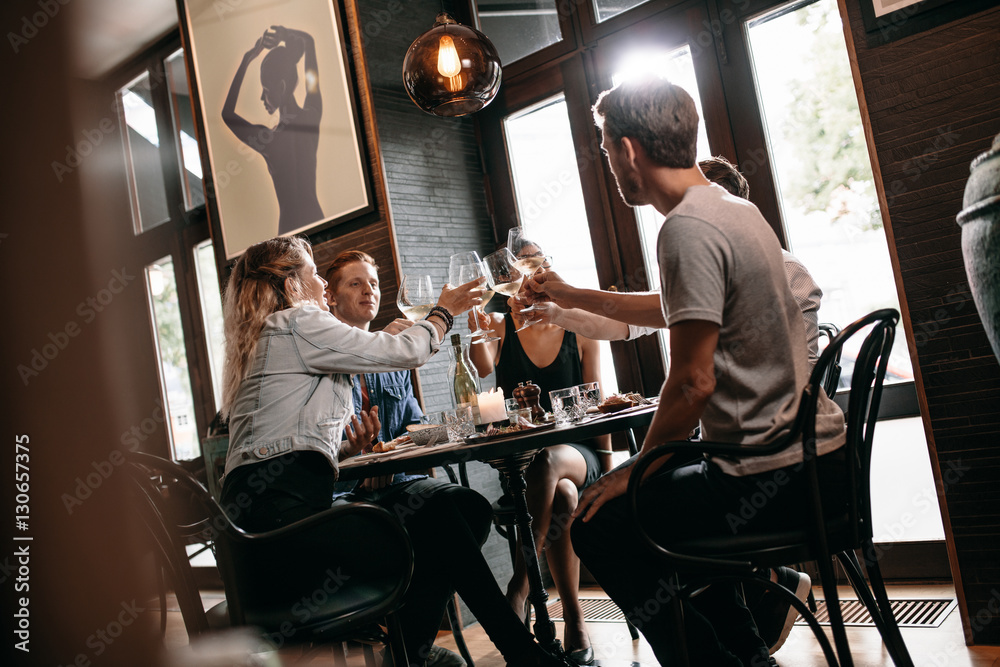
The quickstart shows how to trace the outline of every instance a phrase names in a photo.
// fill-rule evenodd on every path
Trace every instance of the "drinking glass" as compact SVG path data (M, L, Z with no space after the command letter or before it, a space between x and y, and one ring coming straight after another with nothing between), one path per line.
M486 268L476 252L472 251L453 255L450 260L449 275L449 282L455 286L467 283L476 279L486 277L487 273ZM467 338L482 337L472 342L481 343L498 340L489 330L484 329L479 326L479 315L484 314L482 309L495 293L492 289L486 289L482 297L482 304L475 307L477 328L469 334L463 336Z
M595 407L601 402L601 392L598 382L590 382L577 385L577 389L583 403L588 407Z
M506 247L486 256L483 260L487 272L486 276L489 285L496 292L508 297L514 296L520 289L523 277L523 273L515 267L516 259Z
M552 410L556 424L561 424L568 423L576 419L576 407L579 401L579 395L576 387L554 390L549 392L550 401L552 406Z
M433 291L431 275L409 274L404 274L401 280L397 294L397 305L405 317L413 322L425 317L436 302L437 298Z
M530 276L545 262L544 256L518 257L521 252L522 247L531 242L526 237L523 227L517 226L508 231L508 238L507 249L515 259L514 265L525 277Z
M457 442L461 441L467 436L475 434L475 425L472 406L461 406L453 410L443 411L444 420L449 436L449 440Z
M507 248L514 258L514 267L523 274L521 285L537 271L549 258L540 254L533 254L529 256L519 256L526 245L535 245L530 239L526 238L522 227L518 226L509 230ZM526 319L522 325L516 331L520 331L534 324L536 320ZM534 305L530 305L519 310L519 314L530 313L536 309Z

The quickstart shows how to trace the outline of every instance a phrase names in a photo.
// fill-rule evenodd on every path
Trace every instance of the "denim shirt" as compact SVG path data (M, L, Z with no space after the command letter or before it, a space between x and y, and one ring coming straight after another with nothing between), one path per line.
M310 304L274 312L265 321L249 371L241 384L230 410L230 445L226 462L226 473L242 465L264 461L294 451L317 451L325 456L336 474L344 427L353 410L351 375L358 373L405 370L421 365L439 348L436 330L430 322L420 321L399 334L373 333L344 324L328 312Z
M365 384L368 389L370 405L379 407L379 416L382 426L380 437L383 441L388 441L403 434L407 425L419 423L422 412L414 396L409 371L395 371L374 374L368 373L364 374ZM356 375L352 377L354 409L355 414L360 414L362 403L361 387Z
M407 425L419 423L422 412L414 396L410 371L396 371L372 374L368 373L364 374L365 384L368 389L369 402L372 407L378 406L381 425L380 439L386 442L403 434ZM352 377L354 412L359 415L362 408L362 396L360 383L356 375ZM404 473L398 473L393 476L392 485L426 477L426 475L412 475ZM337 482L334 497L353 490L356 482Z

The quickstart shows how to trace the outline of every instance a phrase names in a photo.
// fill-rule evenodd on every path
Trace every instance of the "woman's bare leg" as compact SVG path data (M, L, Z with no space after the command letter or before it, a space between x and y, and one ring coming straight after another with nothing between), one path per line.
M528 510L532 517L532 535L535 543L537 555L541 557L542 551L546 543L544 539L549 531L553 514L553 506L557 493L557 487L560 482L565 480L577 487L583 486L586 478L586 462L581 454L575 449L567 445L559 445L543 449L537 454L525 473L526 485L526 498ZM528 581L523 557L518 549L518 556L515 561L514 572L507 588L507 598L517 615L523 619L525 601L529 592Z
M558 483L547 540L546 556L555 586L562 602L565 626L563 640L567 651L587 648L591 645L579 599L580 561L573 549L570 536L570 516L578 503L578 490L575 484L564 478Z

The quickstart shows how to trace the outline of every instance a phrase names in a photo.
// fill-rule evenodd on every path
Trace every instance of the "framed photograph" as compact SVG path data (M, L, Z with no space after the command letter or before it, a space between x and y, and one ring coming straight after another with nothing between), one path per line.
M868 45L877 46L936 27L943 24L999 4L1000 0L860 0Z
M312 234L375 210L369 163L365 149L363 125L354 84L348 39L339 0L177 0L192 87L202 158L207 205L219 264L224 265L254 243L277 235Z

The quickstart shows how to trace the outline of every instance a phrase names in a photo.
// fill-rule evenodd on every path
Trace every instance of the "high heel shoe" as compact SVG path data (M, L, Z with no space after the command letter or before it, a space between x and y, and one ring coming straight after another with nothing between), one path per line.
M567 653L569 660L576 665L593 665L595 658L593 647L590 647L569 651Z

